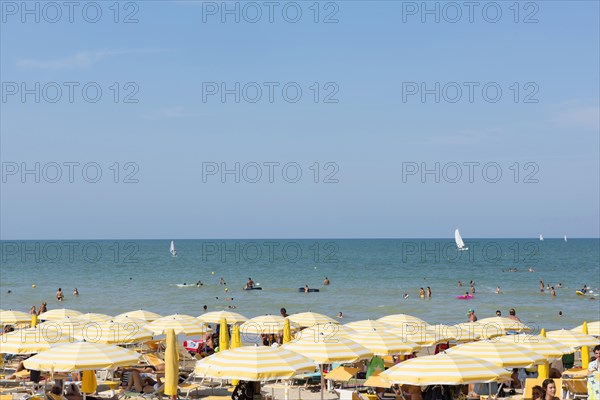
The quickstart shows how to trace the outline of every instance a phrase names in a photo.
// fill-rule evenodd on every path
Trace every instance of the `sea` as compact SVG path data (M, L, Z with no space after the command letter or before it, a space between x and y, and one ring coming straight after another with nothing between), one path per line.
M345 239L175 240L176 258L169 253L171 239L151 240L99 240L1 241L0 308L25 311L46 301L49 309L63 308L114 315L133 310L144 309L166 315L177 313L200 316L206 304L208 311L229 310L251 317L268 314L279 315L280 308L285 307L289 314L313 310L335 318L341 311L343 323L401 313L416 316L430 323L454 324L467 321L466 311L472 308L479 319L494 316L497 309L506 317L510 308L515 308L517 316L535 330L572 328L584 322L600 319L600 239L594 239L471 239L465 240L468 251L458 251L452 238L444 239ZM470 281L474 283L476 294L471 300L456 299L468 290ZM249 277L263 290L242 291ZM419 289L429 287L432 292L431 298L420 298ZM59 303L54 296L59 287L65 292L65 300ZM590 290L585 296L576 294L585 284ZM320 291L307 293L298 290L306 286ZM554 298L545 286L553 286L557 294ZM79 296L72 296L73 288L78 288ZM540 281L544 282L544 292L540 292ZM326 277L331 281L326 287L323 283Z

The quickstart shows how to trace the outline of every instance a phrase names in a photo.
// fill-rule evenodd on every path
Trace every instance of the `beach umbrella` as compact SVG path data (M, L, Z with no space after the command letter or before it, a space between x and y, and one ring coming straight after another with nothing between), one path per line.
M92 323L81 320L75 317L68 317L58 320L44 321L36 326L46 330L53 330L62 332L71 336L74 336L76 332L83 330L87 326Z
M424 343L429 343L429 345L441 342L455 341L458 342L465 342L474 340L480 337L474 332L470 332L458 326L439 324L429 325L424 327L424 329L412 335L418 335L424 333L424 338L420 341ZM430 339L426 340L427 335L429 335L434 334L434 340ZM437 338L441 339L438 342ZM421 343L418 340L417 343Z
M544 360L543 356L526 348L512 345L507 343L487 340L482 341L467 343L456 346L446 350L446 354L457 355L462 355L467 357L480 358L499 366L507 368L511 368L526 367Z
M78 311L64 308L62 309L54 309L43 313L38 316L38 319L45 321L55 321L62 320L66 318L73 318L82 315L82 313Z
M150 330L140 327L135 324L123 323L110 321L102 323L94 323L85 327L84 329L75 333L73 336L79 340L84 340L88 342L111 344L126 344L135 343L152 339L153 334Z
M343 326L357 332L364 332L362 331L371 332L374 330L381 331L392 331L394 330L400 332L402 331L400 329L392 325L388 324L375 320L362 320L358 321L345 324Z
M523 347L542 355L547 358L558 358L565 354L569 354L573 352L573 349L553 339L545 337L521 334L519 335L508 335L497 338L498 341Z
M531 328L524 324L519 321L514 320L510 318L502 317L489 317L491 318L486 318L476 321L482 325L492 325L499 328L503 333L512 332L520 332L531 331Z
M26 313L18 311L6 310L2 310L0 313L0 320L3 326L4 325L22 323L31 321L31 316Z
M591 322L587 322L588 333L586 334L593 336L600 336L600 321L595 321ZM583 324L579 325L571 330L580 333L584 333L583 328Z
M538 378L543 379L547 379L549 376L549 364L547 359L543 360L538 366ZM545 329L541 328L540 336L544 338L546 337L546 333Z
M84 394L91 394L95 392L97 388L97 381L96 376L94 370L85 370L82 375L82 379L81 390Z
M290 321L302 327L311 327L318 324L338 324L338 321L325 315L313 312L305 312L293 314L288 317Z
M395 384L407 384L420 386L435 385L439 384L450 385L490 382L510 377L510 372L505 369L485 360L456 354L441 353L436 355L419 357L407 360L392 367L380 374L383 379Z
M228 326L226 318L222 318L220 322L219 337L219 352L222 351L229 349L229 337Z
M589 347L587 346L582 346L581 349L581 353L582 367L583 369L587 369L589 365L590 359L590 354ZM582 323L582 333L586 335L589 335L589 331L587 322ZM600 361L596 362L600 364Z
M249 319L238 313L227 311L217 311L213 312L208 312L196 318L206 323L220 323L222 318L226 318L229 324L240 323L246 322Z
M546 336L561 343L569 346L574 349L578 348L582 346L593 346L598 345L600 341L596 338L592 336L570 330L560 329L562 330L548 331Z
M136 326L141 327L145 327L149 322L145 320L137 318L135 318L125 315L120 315L122 316L117 316L112 319L112 321L127 324L133 324Z
M291 331L290 322L288 318L286 318L283 331L283 342L284 344L290 342L292 339L291 335Z
M123 366L128 366L138 363L140 355L132 351L117 346L95 343L79 342L54 347L31 357L23 362L25 368L37 370L61 372L70 372L82 370L111 369Z
M276 315L265 315L263 316L258 316L244 322L240 327L241 331L245 333L255 333L259 335L262 334L276 334L283 331L285 325L285 321L289 319ZM300 327L296 324L292 324L290 327L292 329L296 329Z
M4 334L0 338L0 354L28 354L39 353L50 349L51 347L63 345L73 341L72 337L60 331L48 329L38 326L39 327L18 330Z
M315 363L308 358L283 347L255 346L242 347L216 353L197 362L194 371L197 375L208 377L224 379L236 379L248 381L283 379L288 379L298 374L315 372Z
M126 317L138 319L148 321L146 322L151 322L158 319L162 317L162 316L156 313L140 309L140 310L131 311L120 314L116 316L115 315L115 320L117 320L121 317Z
M101 323L101 322L105 322L113 320L113 317L110 316L105 314L97 313L86 313L75 317L78 319L90 322Z
M146 325L145 328L157 335L165 334L169 329L173 329L176 334L182 334L190 336L203 334L211 331L209 327L196 318L189 316L175 314L173 315L162 317Z
M167 332L165 356L165 372L164 393L168 396L176 396L178 388L179 366L179 356L177 348L177 338L174 330L170 328Z
M423 327L428 325L425 321L416 317L406 314L395 314L393 315L389 315L378 319L377 321L402 329L404 334L411 334L420 331Z
M348 337L352 340L360 344L369 350L375 355L381 356L398 354L403 355L408 355L420 349L420 345L412 341L404 339L400 336L394 333L383 330L372 329L371 331L359 331L353 334L344 333L341 335Z
M363 359L369 358L373 355L370 350L358 343L343 336L335 334L333 330L328 331L328 328L337 328L332 324L328 323L323 325L316 325L312 328L308 328L300 331L292 341L283 345L284 348L301 354L311 359L319 364L340 363L348 363L357 361ZM324 378L322 374L321 379L321 398L324 390Z
M462 340L474 340L478 338L486 339L490 339L499 336L505 335L505 332L500 326L492 324L481 324L477 322L467 322L454 325L454 327L460 329L464 332L467 332L467 337Z

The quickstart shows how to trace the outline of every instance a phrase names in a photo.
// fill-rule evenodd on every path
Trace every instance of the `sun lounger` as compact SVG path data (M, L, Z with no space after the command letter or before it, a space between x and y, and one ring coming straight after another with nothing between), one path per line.
M567 397L573 399L584 399L588 397L588 384L587 379L563 379L563 383L565 386L567 393Z

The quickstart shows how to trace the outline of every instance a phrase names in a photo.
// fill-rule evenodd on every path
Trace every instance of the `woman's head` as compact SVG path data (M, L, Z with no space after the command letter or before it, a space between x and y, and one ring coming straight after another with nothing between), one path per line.
M538 385L537 385L532 388L532 399L534 400L541 399L544 397L544 393L542 387Z
M553 379L545 379L542 384L542 387L547 397L555 397L556 395L556 387L555 383Z

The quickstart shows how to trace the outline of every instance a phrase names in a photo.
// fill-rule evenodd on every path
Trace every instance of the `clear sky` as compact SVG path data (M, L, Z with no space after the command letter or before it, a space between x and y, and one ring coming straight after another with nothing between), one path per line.
M196 238L320 238L451 237L458 226L464 237L599 237L599 136L599 5L598 1L462 2L341 1L337 2L238 2L160 1L47 3L2 1L0 60L2 88L1 131L2 184L0 210L2 239Z

